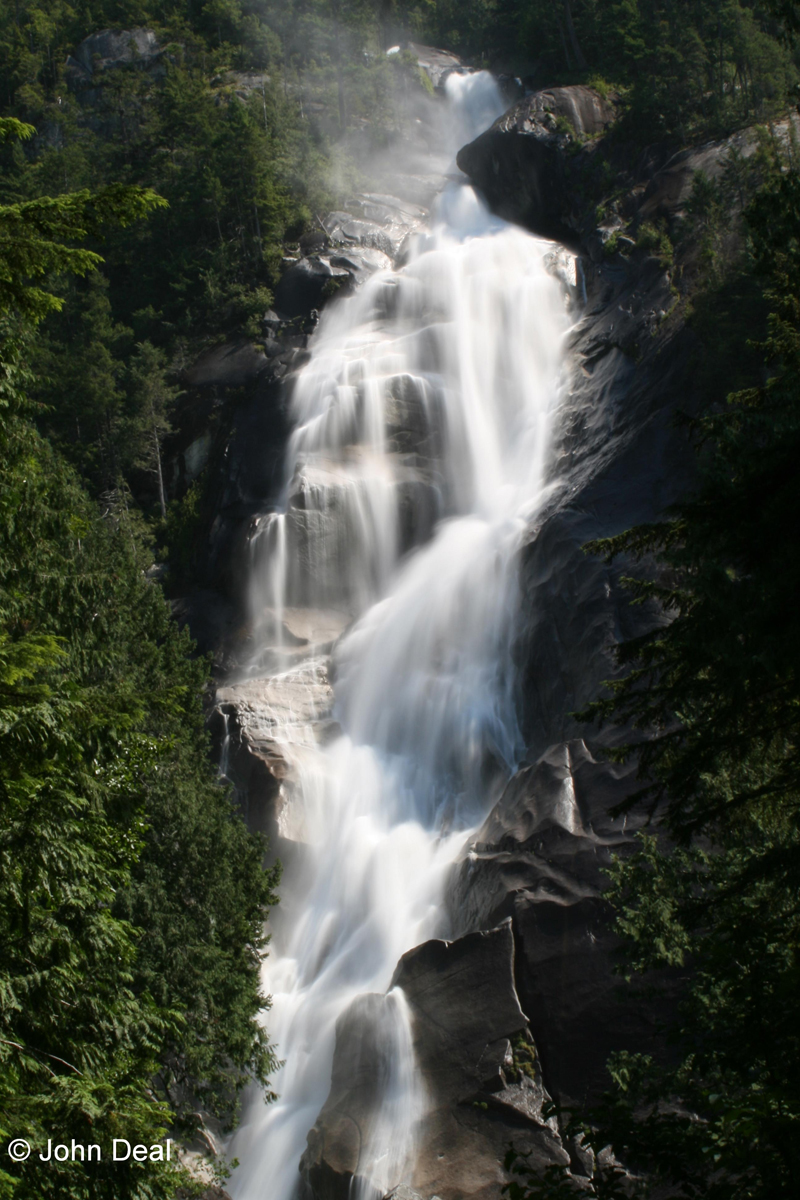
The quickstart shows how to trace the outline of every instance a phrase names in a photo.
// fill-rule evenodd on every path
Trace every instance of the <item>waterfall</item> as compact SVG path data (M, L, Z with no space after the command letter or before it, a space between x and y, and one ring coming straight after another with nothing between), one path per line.
M326 309L292 393L293 430L282 511L264 516L253 570L254 621L265 637L257 669L271 671L269 686L300 698L291 709L302 730L285 739L294 777L287 786L281 832L303 845L286 874L263 984L274 999L267 1026L284 1065L273 1082L280 1099L269 1107L252 1097L230 1151L241 1161L230 1186L236 1200L293 1200L306 1138L328 1094L337 1021L358 996L387 993L398 957L430 936L447 936L443 900L449 869L470 828L481 818L519 761L522 748L515 714L511 643L518 604L516 565L519 548L544 501L553 467L549 457L567 321L563 290L546 267L553 247L491 216L469 185L450 181L438 197L428 232L417 237L402 266L375 274L355 293ZM403 994L385 995L386 1060L370 1131L364 1135L353 1197L375 1196L412 1177L415 1127L424 1116L424 1087L414 1071L413 1032ZM450 76L451 154L499 115L504 106L490 75ZM324 670L325 643L342 631L333 654L335 736L320 746L312 733L315 700L301 701ZM303 647L294 632L310 630Z

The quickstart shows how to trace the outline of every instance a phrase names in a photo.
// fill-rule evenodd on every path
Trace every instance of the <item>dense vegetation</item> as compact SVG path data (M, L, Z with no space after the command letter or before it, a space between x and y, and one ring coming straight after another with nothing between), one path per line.
M85 279L63 279L55 285L65 302L61 315L52 317L32 347L36 398L48 407L42 426L99 495L124 479L150 513L163 515L164 499L159 480L160 451L175 403L174 376L208 340L235 333L256 337L278 275L285 242L295 240L349 183L356 168L347 140L370 114L374 138L383 137L394 118L393 87L410 72L405 61L360 54L362 43L378 48L371 25L362 22L367 6L350 6L340 35L325 14L336 5L97 4L89 11L59 4L0 4L0 69L4 82L6 110L34 124L38 135L26 146L11 142L3 151L0 199L8 203L118 184L152 187L169 202L149 220L122 234L109 229L101 246L104 268ZM145 24L156 32L160 49L154 60L88 74L66 58L89 33L126 24ZM411 83L423 87L415 67Z
M425 13L428 27L446 42L523 76L533 88L558 83L587 82L616 88L624 98L625 116L619 134L641 141L715 135L752 120L762 120L779 111L794 94L798 77L796 53L786 41L797 25L797 6L778 0L510 0L453 0L417 8Z
M104 1143L117 1136L150 1143L188 1124L198 1103L228 1119L243 1080L268 1077L274 1054L255 1020L263 920L276 884L209 765L200 704L206 677L149 572L157 545L176 562L187 513L164 479L162 457L180 397L179 372L209 340L258 334L286 250L361 181L367 160L402 121L402 95L425 84L410 55L382 53L412 35L521 76L530 86L590 81L621 99L616 138L632 151L654 140L673 148L777 116L798 97L797 7L783 0L186 0L0 0L0 537L0 1136ZM745 180L733 169L719 185L698 178L687 232L700 245L704 290L693 298L707 411L693 425L702 473L696 494L665 521L595 549L647 562L632 584L636 597L655 597L674 619L660 631L621 650L622 679L591 715L649 734L639 762L657 814L656 837L615 867L610 884L630 977L680 967L686 980L669 1066L621 1055L612 1065L614 1089L582 1135L658 1181L666 1197L787 1197L798 1169L798 690L797 559L793 556L800 373L800 177L765 135L756 170ZM3 1160L0 1197L171 1197L182 1179L159 1162L86 1173L72 1162L15 1166ZM91 33L148 27L159 44L153 58L93 72L67 59ZM637 1190L606 1155L593 1187L599 1197ZM530 1181L522 1168L513 1196L572 1194L561 1175ZM725 258L732 188L746 210L744 236ZM743 353L752 318L772 311L767 341Z
M275 1056L255 1018L265 1002L259 986L259 951L277 872L262 870L263 845L247 833L209 763L200 702L206 671L174 624L159 588L146 575L153 558L148 536L122 488L106 494L103 511L91 499L74 470L34 426L37 407L26 394L34 326L62 300L31 281L54 272L88 273L98 264L97 254L74 245L105 221L130 225L158 206L158 198L142 189L114 187L0 208L0 920L0 1137L25 1137L39 1149L53 1141L100 1144L104 1161L88 1174L78 1162L4 1162L0 1175L2 1196L172 1196L183 1173L161 1161L118 1165L108 1161L112 1137L151 1144L193 1125L197 1104L224 1118L235 1109L237 1092L249 1077L266 1081ZM25 137L33 130L12 119L1 121L3 137Z

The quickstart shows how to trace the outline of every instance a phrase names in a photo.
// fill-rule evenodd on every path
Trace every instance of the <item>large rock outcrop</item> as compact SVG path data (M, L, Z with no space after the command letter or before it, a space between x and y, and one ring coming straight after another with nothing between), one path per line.
M504 1179L501 1162L510 1140L544 1170L549 1163L570 1163L554 1122L541 1115L546 1093L514 983L514 942L510 920L493 929L470 934L452 942L430 940L401 958L391 986L401 988L410 1008L416 1061L427 1090L417 1136L416 1163L410 1183L420 1196L454 1200L495 1200ZM378 1101L376 1087L386 1043L379 1035L387 996L370 995L359 997L339 1020L330 1094L310 1134L300 1170L319 1200L348 1200L352 1179L364 1171L363 1153Z
M128 30L102 30L84 39L67 59L65 74L67 84L83 103L95 103L99 98L106 73L114 70L136 68L163 75L163 51L154 32L142 26Z
M457 165L482 191L494 212L545 237L552 237L583 252L595 263L604 261L606 244L616 234L617 261L634 247L641 224L659 222L675 237L686 218L688 202L698 171L713 181L721 177L732 154L746 160L758 153L760 132L753 127L699 147L681 148L666 142L643 150L618 137L611 141L603 135L618 117L617 97L583 86L539 90L517 102L486 131L458 152ZM800 128L800 117L794 112L769 126L777 141L788 144Z
M521 564L521 605L516 638L519 708L530 761L535 761L550 745L586 734L573 715L599 694L603 681L615 675L613 648L620 641L650 628L657 616L651 607L632 608L620 580L631 565L622 559L610 565L583 551L588 542L658 518L690 485L692 468L686 433L675 424L678 411L692 412L697 402L691 368L696 345L678 310L669 272L658 258L643 256L632 261L582 262L587 300L568 338L571 372L561 406L553 466L554 495L523 550Z
M515 104L477 139L460 150L457 157L457 166L479 186L496 212L507 219L524 224L544 236L575 245L580 218L572 185L576 174L572 152L584 140L601 134L614 120L616 113L614 102L590 88L579 85L536 92Z
M327 656L309 654L278 675L248 679L217 689L215 714L222 718L223 770L235 780L249 826L266 834L274 845L281 846L285 841L304 842L306 835L302 812L294 802L298 774L304 761L325 737L331 723L332 691L328 677Z
M523 769L512 778L497 804L466 847L451 893L452 915L457 928L492 928L502 917L512 922L516 943L516 987L529 1020L548 1090L561 1103L571 1106L594 1102L607 1086L606 1060L614 1049L652 1051L657 1023L665 1006L620 998L614 969L616 940L611 929L611 912L602 898L605 870L614 854L624 854L631 848L633 835L644 822L642 813L613 818L609 811L635 793L640 785L633 768L595 760L583 740L551 747L535 765Z

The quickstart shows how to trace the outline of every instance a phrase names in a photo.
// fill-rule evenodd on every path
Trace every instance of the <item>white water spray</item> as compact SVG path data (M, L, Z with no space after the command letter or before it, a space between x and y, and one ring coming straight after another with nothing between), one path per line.
M272 636L277 673L269 686L302 696L303 680L320 671L320 658L295 659L283 636L290 616L330 630L356 619L335 650L335 709L342 734L321 748L308 730L287 740L296 748L282 831L306 844L284 884L263 983L274 999L268 1029L285 1064L273 1083L280 1099L268 1108L254 1100L230 1151L241 1161L230 1188L238 1200L293 1200L305 1139L329 1092L336 1022L358 995L386 992L399 956L431 936L445 936L442 902L449 869L469 826L479 819L517 764L521 748L514 706L510 645L517 605L516 560L522 538L544 500L551 426L556 404L566 319L562 291L544 266L550 246L492 217L470 187L450 184L439 198L433 228L404 267L376 274L354 295L326 311L292 395L296 427L290 446L284 511L264 518L253 588L256 623ZM354 1181L354 1200L380 1195L413 1176L415 1134L424 1111L424 1088L415 1071L409 1008L396 989L386 999L388 1060ZM449 78L447 94L456 125L451 153L492 121L504 107L494 82L484 74Z

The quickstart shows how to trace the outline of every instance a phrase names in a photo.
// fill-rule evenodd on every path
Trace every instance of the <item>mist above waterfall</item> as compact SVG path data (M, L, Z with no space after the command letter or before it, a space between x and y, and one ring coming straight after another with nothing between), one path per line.
M274 1000L268 1027L285 1065L274 1083L280 1099L267 1110L255 1096L230 1151L242 1162L232 1181L237 1200L292 1198L307 1135L328 1094L334 1043L350 1005L381 1002L386 1025L384 1080L364 1121L355 1187L363 1200L413 1177L415 1126L424 1115L424 1090L414 1071L413 1035L401 992L383 998L400 955L429 937L447 935L443 898L453 857L516 765L521 749L514 704L510 647L517 604L516 557L523 535L546 496L550 434L557 405L566 317L563 290L545 267L550 246L494 218L466 183L446 183L425 229L410 239L403 266L376 272L356 293L325 310L290 398L293 421L282 510L263 516L254 550L251 603L261 643L250 672L271 674L267 686L293 713L292 743L284 748L293 773L283 784L282 834L299 845L284 885L263 984ZM460 144L490 122L504 106L490 75L451 76L447 82L448 162ZM325 674L330 630L344 630L333 651L334 716L339 734L322 745L313 732L318 693L308 689Z

